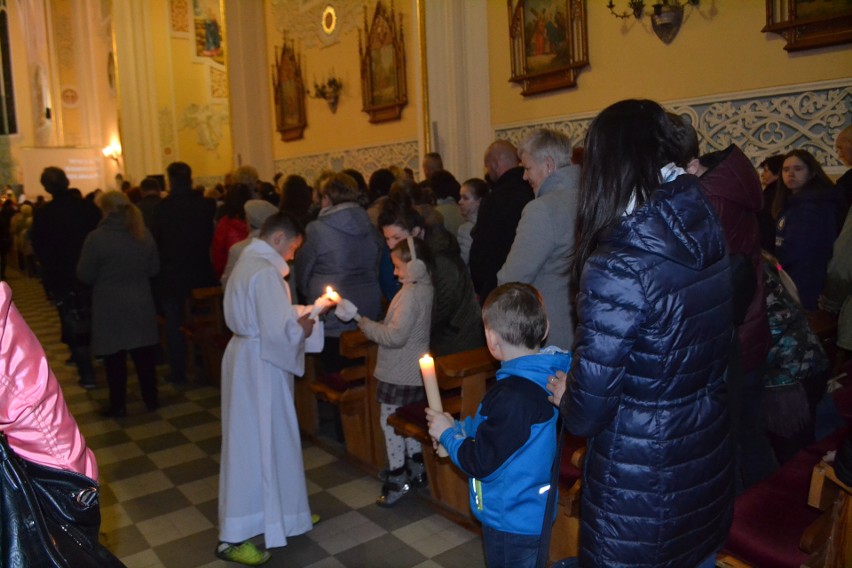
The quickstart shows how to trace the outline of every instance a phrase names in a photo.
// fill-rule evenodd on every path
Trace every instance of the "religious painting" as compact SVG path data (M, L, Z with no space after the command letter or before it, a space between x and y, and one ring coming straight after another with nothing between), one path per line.
M785 50L790 51L804 50L848 43L852 43L852 0L766 0L767 23L761 31L776 33L786 38Z
M195 54L199 57L209 58L218 63L224 65L224 43L222 27L223 18L220 7L219 0L193 0L193 12L195 39Z
M585 0L508 0L512 72L510 80L523 85L522 95L526 96L574 86L579 71L588 64L588 45Z
M363 36L359 29L359 54L361 61L361 70L363 111L369 114L371 123L376 123L400 119L402 110L407 104L405 49L401 13L397 21L393 6L389 11L379 0L376 5L372 21L368 22L368 10L364 8L364 25Z
M293 40L288 40L284 35L282 48L276 53L273 75L274 97L276 116L276 127L281 136L282 141L291 141L303 138L303 130L307 127L305 105L305 89L302 74L300 54L296 53Z

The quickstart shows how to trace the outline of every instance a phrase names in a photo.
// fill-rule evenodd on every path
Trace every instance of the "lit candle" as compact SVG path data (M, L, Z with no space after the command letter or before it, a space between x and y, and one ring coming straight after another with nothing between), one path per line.
M335 292L331 286L327 286L326 291L326 296L332 303L336 303L340 301L340 296L336 291Z
M311 318L317 319L321 311L328 307L337 303L340 301L340 296L331 286L327 286L325 294L317 298L315 301L311 311Z
M419 361L420 368L429 407L434 411L442 413L443 411L442 403L436 375L435 371L434 360L429 354L425 354ZM448 455L444 447L439 444L437 452L440 457L447 457Z

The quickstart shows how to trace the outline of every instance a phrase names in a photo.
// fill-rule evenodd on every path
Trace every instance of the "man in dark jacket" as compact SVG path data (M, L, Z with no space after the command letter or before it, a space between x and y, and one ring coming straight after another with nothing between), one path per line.
M710 153L698 158L698 140L694 130L690 126L691 136L690 152L692 158L685 167L688 172L699 176L705 194L717 213L723 230L728 251L734 260L738 257L747 263L739 281L734 282L734 304L743 306L742 314L735 314L739 352L735 353L729 375L729 402L734 438L738 443L738 480L744 489L772 473L778 467L769 442L765 434L762 421L763 375L764 364L771 345L771 336L767 316L758 214L763 206L763 194L758 175L751 162L737 146L732 145L721 151Z
M161 192L161 186L157 178L148 176L142 181L139 188L142 199L135 203L141 212L146 226L150 230L152 230L153 224L154 209L162 201Z
M524 207L535 197L529 184L523 179L524 171L520 166L516 148L507 140L497 140L490 145L485 155L485 165L492 188L492 192L481 200L477 223L471 232L472 239L469 264L475 290L481 303L497 285L497 273L504 264L513 244L517 227Z
M180 329L184 322L184 314L192 289L217 285L210 257L210 249L214 227L215 202L192 190L191 168L183 162L174 162L167 167L170 190L170 194L158 204L154 211L152 233L157 243L160 259L160 271L157 281L157 290L164 317L168 353L171 370L170 382L180 384L186 381L185 359L186 355L186 345Z
M90 290L76 279L76 267L85 238L98 224L101 218L100 210L91 202L80 198L69 190L69 181L64 171L56 167L44 168L40 181L47 192L52 195L52 200L34 212L32 231L32 242L34 251L42 267L42 282L47 293L55 303L59 313L62 331L62 340L70 347L72 359L78 370L81 386L92 389L95 385L95 376L89 348L89 339L85 321L90 310Z

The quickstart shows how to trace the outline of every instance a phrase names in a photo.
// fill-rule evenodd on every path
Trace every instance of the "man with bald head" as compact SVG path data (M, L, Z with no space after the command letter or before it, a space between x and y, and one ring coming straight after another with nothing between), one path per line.
M484 159L487 177L492 189L489 195L483 198L480 205L477 222L471 233L472 239L469 264L472 278L477 294L481 303L497 285L497 273L505 262L514 241L516 231L523 209L534 197L533 191L529 184L523 179L524 171L520 164L515 146L506 140L496 140L487 149Z

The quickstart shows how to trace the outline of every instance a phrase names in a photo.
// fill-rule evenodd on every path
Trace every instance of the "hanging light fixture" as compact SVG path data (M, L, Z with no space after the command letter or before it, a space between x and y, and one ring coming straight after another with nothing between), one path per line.
M694 7L699 5L700 0L686 0L682 3L678 0L661 0L652 5L653 10L650 16L653 29L658 38L667 44L671 43L678 33L683 20L684 12L684 7L688 5ZM607 6L613 16L620 19L627 19L632 17L640 21L645 15L646 3L642 0L629 0L627 4L629 10L617 11L614 1L610 0Z

